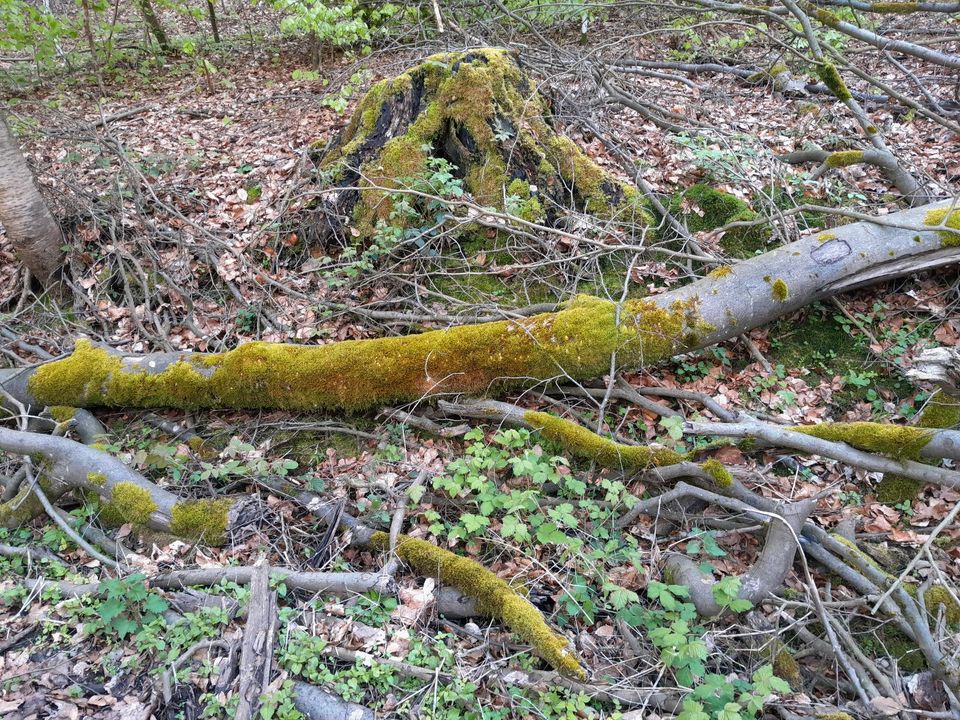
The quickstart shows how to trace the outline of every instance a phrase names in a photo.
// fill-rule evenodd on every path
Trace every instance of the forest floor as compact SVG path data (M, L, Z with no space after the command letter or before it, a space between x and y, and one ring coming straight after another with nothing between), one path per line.
M22 296L23 277L9 245L0 233L1 348L7 360L23 365L66 354L81 334L135 353L155 349L218 351L252 339L311 343L378 336L410 330L324 307L318 301L403 308L409 288L383 272L355 285L341 276L356 269L328 248L307 243L299 224L310 197L311 152L342 131L363 89L424 57L424 48L396 48L356 60L330 52L316 80L293 77L312 68L303 45L293 41L251 44L242 37L208 56L217 72L208 78L190 57L155 62L133 57L97 82L90 74L62 75L20 85L12 94L12 123L58 215L70 222L71 272L79 293L73 309L62 310ZM136 552L135 568L147 578L169 569L251 564L265 553L273 566L307 570L324 528L288 499L271 496L261 479L282 475L380 524L407 500L403 488L424 469L430 473L428 495L408 507L406 532L476 556L501 576L523 586L572 640L593 677L639 687L656 686L663 670L646 638L631 635L630 609L643 607L662 552L680 546L709 560L722 575L742 572L757 556L754 533L702 524L661 532L656 518L640 517L625 542L607 531L624 492L643 497L643 484L561 459L534 434L483 429L464 438L437 437L410 427L390 408L375 416L293 417L284 413L162 413L191 426L205 441L202 448L166 433L146 412L100 413L114 436L110 449L153 480L187 495L233 492L261 493L274 517L233 548L210 548L121 528L113 536ZM616 705L563 689L513 687L504 670L542 666L497 625L460 624L438 617L432 606L432 582L401 571L399 598L316 598L281 589L283 612L273 689L281 699L285 680L301 677L389 716L580 718L613 712ZM722 405L800 423L822 420L909 420L926 399L901 374L918 352L933 345L960 345L960 278L954 269L889 283L815 305L749 335L773 369L769 373L738 340L627 376L632 385L679 387L707 394ZM0 597L3 615L0 717L134 718L150 709L155 679L195 641L209 637L237 641L244 622L219 609L206 609L169 628L161 613L173 598L157 590L133 600L129 578L117 606L26 592L23 576L84 583L102 580L106 571L47 521L13 531L0 530L0 543L46 547L66 564L0 557ZM696 89L655 78L638 78L634 88L678 114L709 126L709 133L676 137L629 111L593 103L575 69L568 78L554 76L641 166L645 180L666 196L705 180L749 202L777 187L786 205L815 202L882 214L897 206L880 172L847 167L815 183L775 158L812 140L837 148L858 133L840 105L821 98L785 98L767 86L720 75L694 77ZM719 452L768 498L822 495L815 517L825 528L855 517L858 535L911 555L960 495L931 485L913 500L893 506L875 500L877 476L831 462L728 449ZM895 153L944 196L960 192L960 144L943 129L918 118L877 106L870 114ZM199 653L179 672L173 702L156 710L163 718L220 716L231 699L215 682L226 658L210 650ZM564 505L515 515L533 528L551 522L569 538L561 543L524 535L479 507L529 483L538 470L567 487ZM707 626L710 671L747 677L767 659L729 626ZM683 444L656 415L621 404L604 416L607 427L632 439ZM628 39L625 27L612 20L590 28L593 47L634 57L662 58L663 48ZM799 659L803 678L787 701L800 707L829 692L836 668L810 653ZM652 260L634 269L633 283L648 293L685 280L690 269ZM331 659L325 645L397 660L453 678L430 683L389 665ZM558 111L557 123L599 163L623 173L603 144ZM325 569L376 569L383 558L338 545ZM960 579L960 526L942 533L946 574ZM455 312L482 312L505 298L495 292L475 303L471 284ZM598 279L585 275L550 282L560 301ZM244 601L247 590L224 582L208 592ZM568 398L570 410L596 421L596 406ZM475 270L503 271L479 251L469 258ZM608 502L593 502L570 478L604 492ZM98 509L77 499L75 515L95 521ZM706 249L718 249L720 238L707 231L697 235ZM340 111L334 102L350 82L358 87ZM447 309L435 295L420 306L435 313ZM472 457L491 462L494 471L469 464ZM695 409L683 402L673 405L692 417Z

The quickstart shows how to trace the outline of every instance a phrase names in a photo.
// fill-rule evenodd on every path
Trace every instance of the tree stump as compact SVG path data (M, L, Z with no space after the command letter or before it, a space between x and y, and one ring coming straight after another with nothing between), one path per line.
M481 206L505 210L529 222L554 224L571 210L647 224L650 220L637 190L600 167L570 139L556 132L547 102L511 52L502 49L482 48L463 52L437 54L391 80L378 81L362 99L349 124L319 161L320 173L327 187L320 204L326 227L318 232L328 243L331 235L346 243L373 236L378 223L390 223L395 194L429 175L438 157L450 163L468 198Z

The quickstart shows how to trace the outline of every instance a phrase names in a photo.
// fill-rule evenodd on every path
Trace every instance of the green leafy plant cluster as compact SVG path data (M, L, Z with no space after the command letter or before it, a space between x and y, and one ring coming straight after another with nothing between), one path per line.
M329 287L340 287L373 270L379 261L403 246L413 252L435 253L430 244L444 231L444 226L450 215L449 201L461 198L464 194L463 181L455 175L457 168L444 158L429 157L425 170L412 176L397 179L405 191L390 193L391 210L387 219L378 220L371 240L363 245L349 245L342 250L336 263L329 257L320 259L328 265L320 272Z
M553 483L561 489L561 497L581 498L586 490L585 484L571 473L560 474L559 468L567 466L567 461L562 457L545 455L529 446L530 432L524 429L507 429L496 433L489 444L483 441L483 430L475 429L465 436L469 443L464 456L449 463L444 474L433 479L433 488L446 492L451 498L467 498L474 512L464 512L455 520L443 522L437 512L429 511L426 518L432 521L431 532L455 539L470 540L482 536L499 519L499 536L521 543L535 539L540 544L558 544L578 548L581 543L577 538L569 536L566 531L578 527L574 503L564 503L542 510L539 505L540 489L545 483Z
M92 601L81 606L79 615L85 618L85 631L99 637L112 644L140 631L143 627L162 619L163 613L169 609L169 604L159 593L148 589L143 573L136 573L123 578L110 579L101 583L101 594L92 597Z
M80 25L76 20L65 17L58 17L44 10L42 5L35 6L22 0L0 0L0 26L3 30L0 34L0 54L29 52L38 64L43 64L55 59L60 43L76 39L80 33Z
M690 601L687 587L651 581L647 587L647 596L658 603L659 607L633 606L620 614L630 624L644 629L648 637L658 650L665 667L671 671L678 685L690 689L677 720L745 720L758 717L769 696L790 691L789 683L775 675L771 664L764 665L754 671L750 681L707 672L708 648L704 638L707 630L697 623L697 611ZM720 604L738 612L749 609L750 603L737 597L740 587L739 578L728 576L714 584L713 595Z
M341 48L346 48L360 45L364 53L370 52L370 44L379 35L386 34L395 22L410 15L404 8L403 4L362 2L358 0L344 0L340 2L326 2L322 0L273 0L273 7L285 14L280 25L281 32L291 35L309 35L316 43Z

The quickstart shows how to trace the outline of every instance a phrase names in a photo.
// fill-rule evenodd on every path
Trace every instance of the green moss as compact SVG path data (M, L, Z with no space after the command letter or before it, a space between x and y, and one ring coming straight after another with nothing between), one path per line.
M474 599L480 612L500 620L512 631L531 644L537 653L555 669L565 675L584 680L586 675L565 638L550 629L539 610L505 581L476 562L435 546L425 541L400 535L395 548L398 557L422 575L433 577ZM383 551L389 550L389 534L382 532L373 533L370 543L373 548Z
M960 624L960 607L951 595L947 588L942 585L935 585L925 591L924 600L927 611L931 616L936 617L939 611L941 604L945 609L945 619L949 625L954 626Z
M221 545L225 542L230 510L235 502L227 498L215 499L182 500L177 502L171 510L170 531L177 537L193 540L202 539L210 545Z
M624 445L603 437L572 421L557 417L544 412L526 411L523 418L527 423L540 432L542 436L558 444L567 452L575 456L595 462L604 467L636 471L648 468L676 464L687 459L688 455L682 455L666 448Z
M443 392L486 393L493 387L515 386L520 378L550 378L565 374L574 380L596 377L608 371L611 354L615 352L622 366L641 367L694 347L711 328L699 315L696 298L662 307L647 299L630 300L623 304L618 325L615 302L580 295L561 311L520 319L456 327L414 335L309 346L253 342L218 355L187 354L163 371L150 373L138 366L124 367L120 357L81 339L70 357L37 368L29 382L30 391L40 402L92 406L202 408L362 409Z
M538 184L559 189L564 182L571 188L579 204L588 212L611 216L630 212L635 222L648 223L652 221L639 204L636 190L607 173L570 140L556 134L548 122L549 108L535 86L504 49L483 48L462 52L436 54L395 79L378 82L361 101L337 149L322 159L321 168L330 173L340 166L362 163L359 174L360 198L353 211L354 226L362 238L371 237L378 220L388 220L392 207L391 192L409 184L409 179L427 172L429 156L448 141L464 146L450 156L471 156L469 166L462 168L464 186L478 204L503 209L504 192L520 196L524 200L519 216L531 222L541 222L547 217L540 200L530 195L529 184L533 179L511 178L507 168L520 158L530 161L519 167L539 167ZM386 101L409 102L415 83L423 87L421 100L425 106L399 134L388 139L371 160L369 140L381 141L384 130L381 119ZM506 124L517 137L507 144L491 129Z
M92 485L98 487L104 487L106 483L107 477L104 473L98 472L91 472L87 474L87 482Z
M882 454L898 459L917 459L922 449L930 441L932 434L931 430L915 427L868 422L851 422L849 423L822 423L817 425L799 426L791 428L795 431L833 442L843 442L859 449Z
M852 98L849 90L836 67L828 61L822 61L816 71L819 77L835 97L844 102Z
M860 163L863 161L864 152L860 150L848 150L842 151L834 152L827 156L825 163L828 167L835 168L846 167Z
M47 407L47 411L51 418L58 423L63 423L68 422L74 419L76 411L76 408L68 406L58 405Z
M522 203L519 210L519 217L522 219L532 223L542 223L546 218L546 213L538 198L532 197Z
M803 688L803 681L799 665L790 650L784 645L778 642L774 642L775 651L772 657L772 662L774 673L776 676L786 681L794 692L800 692Z
M145 525L149 521L151 514L157 510L157 506L148 490L131 482L121 482L113 486L110 496L108 513L115 519L119 517L124 522L128 522L138 525Z
M872 125L868 125L865 129L866 134L869 135L873 135L877 134L878 130L876 126Z
M876 497L879 502L891 505L895 505L911 501L916 498L924 483L897 474L886 473L876 487Z
M960 231L960 210L955 210L947 217L948 207L929 211L925 217L924 224L932 226L944 226L951 229L937 231L942 240L942 247L960 247L960 232L954 232L951 230L956 230Z
M701 466L714 480L717 486L721 488L728 488L732 486L734 481L731 473L722 463L714 459L707 459Z
M32 489L30 483L24 482L14 497L6 502L0 502L0 527L12 530L26 526L29 522L45 513L43 506ZM45 492L50 496L50 481L42 474L38 481Z
M772 283L771 292L774 299L779 302L785 302L789 296L789 289L786 282L779 278Z
M837 533L830 533L830 537L835 541L847 547L849 551L862 561L879 571L883 573L892 580L896 579L884 570L871 556L861 550L856 543ZM848 559L847 564L855 568Z
M508 185L508 194L515 196L523 200L531 198L530 186L529 182L521 178L516 178Z
M923 409L919 418L916 423L916 427L934 429L950 429L960 424L960 402L942 392L938 392L928 402ZM876 489L877 500L883 503L894 505L915 499L923 486L922 482L910 479L897 474L889 473L882 478Z
M730 266L720 266L711 271L707 276L718 279L731 275L733 271Z
M868 11L883 14L909 14L919 11L919 2L872 2Z
M670 205L670 212L674 215L682 215L690 232L708 231L735 222L756 220L758 216L747 203L733 195L704 184L696 184L674 197ZM769 228L763 225L732 228L725 232L720 241L721 245L729 255L739 258L751 257L758 251L763 249L770 234ZM692 206L692 210L684 211Z
M747 82L758 82L770 79L774 79L780 74L789 70L789 69L784 63L775 63L769 67L761 70L751 75L746 78Z
M824 232L819 234L815 237L819 242L824 243L834 239L837 237L834 233Z
M841 22L839 17L832 12L823 8L817 8L814 14L819 21L825 25L832 27L836 27Z
M924 407L917 425L924 428L941 429L950 429L960 426L960 401L941 391L931 398Z
M922 653L914 642L894 626L888 623L881 626L871 633L860 633L856 635L858 643L867 655L873 658L882 658L891 657L896 659L900 670L910 673L920 672L927 669L926 662Z

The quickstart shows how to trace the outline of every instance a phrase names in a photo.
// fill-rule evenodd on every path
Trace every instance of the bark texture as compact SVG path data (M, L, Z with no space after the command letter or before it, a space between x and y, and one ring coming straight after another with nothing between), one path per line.
M35 278L45 286L54 282L62 268L62 250L63 238L60 228L36 187L33 175L24 158L12 133L4 120L0 117L0 222L21 260Z

